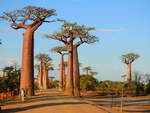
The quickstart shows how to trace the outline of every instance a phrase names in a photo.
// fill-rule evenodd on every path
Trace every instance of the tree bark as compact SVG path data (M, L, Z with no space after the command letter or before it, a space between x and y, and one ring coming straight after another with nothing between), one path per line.
M79 75L80 75L79 72L80 74L79 70L79 66L78 57L77 46L74 46L73 51L73 78L74 82L73 80L74 86L74 96L80 96L80 82Z
M63 80L64 83L64 87L65 89L66 79L66 67L63 63L63 68L64 66L63 71L64 75L63 73L64 77L63 75L64 81Z
M43 76L43 89L48 89L48 72L47 67L45 62L44 64L44 68L43 71L44 69Z
M63 65L64 61L63 54L61 54L61 58L60 67L60 75L59 86L59 90L62 91L63 91L63 89L64 83L63 85L64 81L64 72L63 74L64 66Z
M73 80L73 40L71 41L70 42L67 46L69 54L68 52L68 70L66 80L66 87L65 94L67 95L74 96Z
M33 34L34 36L34 31L33 31L29 29L28 29L24 32L23 36L24 35L23 39L23 43L22 58L22 65L21 74L20 89L24 89L27 93L28 96L33 96L34 94L34 59L33 61L34 57L34 38Z
M130 83L131 79L131 64L128 64L128 74L127 79Z
M40 64L39 75L38 79L39 87L41 90L43 86L43 65L42 67L43 63L42 62Z

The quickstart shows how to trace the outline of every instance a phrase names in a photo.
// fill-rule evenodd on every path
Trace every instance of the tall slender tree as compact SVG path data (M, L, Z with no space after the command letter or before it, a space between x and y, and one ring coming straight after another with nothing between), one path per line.
M65 55L69 54L67 52L67 48L64 46L58 46L53 48L52 47L51 51L59 53L61 56L61 58L59 66L60 77L59 82L59 90L62 91L64 90L64 75L65 77L64 72L64 55Z
M94 28L88 27L81 25L76 24L78 23L71 23L65 22L62 26L61 31L59 32L57 32L51 35L45 35L46 37L61 41L62 42L65 44L68 49L68 70L66 86L66 94L73 95L77 96L76 95L76 89L77 89L79 93L79 66L78 62L77 47L84 43L90 43L94 42L98 40L98 38L94 36L89 34L89 31L96 29ZM76 42L74 44L74 40L77 39ZM79 38L79 41L77 41L78 40Z
M43 89L48 89L48 73L49 69L52 64L51 61L52 61L51 57L48 56L48 54L45 54L43 58Z
M64 85L66 82L66 75L67 77L66 71L68 66L68 62L66 61L65 60L63 65L64 67Z
M121 61L126 64L127 64L128 68L127 80L130 82L131 80L131 65L136 59L140 57L138 54L130 53L126 54L125 54L121 56Z
M39 67L38 80L38 84L40 89L44 88L43 87L43 65L45 54L42 53L38 54L34 57L40 62Z
M56 11L54 9L46 10L48 9L32 6L27 6L27 7L17 10L16 10L12 12L4 12L2 16L0 16L0 18L8 21L11 22L11 27L14 29L21 29L21 28L25 29L25 32L23 34L23 42L22 59L21 76L20 88L22 89L22 88L28 92L27 95L31 96L34 95L34 89L33 85L34 79L34 43L34 33L39 27L40 26L45 22L54 22L52 21L54 20L50 21L45 20L49 17L56 15Z

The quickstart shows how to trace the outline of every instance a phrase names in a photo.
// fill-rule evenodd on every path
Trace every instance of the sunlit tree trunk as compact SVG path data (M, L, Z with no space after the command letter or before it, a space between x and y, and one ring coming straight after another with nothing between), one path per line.
M47 68L46 63L44 63L43 74L43 89L48 89L48 72Z
M130 83L131 79L131 64L128 64L128 74L127 79Z
M79 75L80 71L79 73L79 68L78 55L77 48L78 47L74 46L73 51L73 78L74 82L73 80L74 86L74 96L80 96L80 81L79 77L80 73Z
M73 80L73 41L72 41L67 45L68 47L68 53L69 51L68 56L68 70L66 80L66 87L65 94L72 96L74 96Z
M39 88L41 89L43 86L43 70L42 61L40 64L39 74L38 78Z
M66 66L64 64L63 68L64 66L63 71L64 75L63 73L64 82L63 80L64 84L64 88L65 88L66 78Z
M33 61L34 55L34 35L33 37L34 32L32 30L28 29L24 32L23 36L24 35L23 39L23 43L22 58L22 64L21 75L20 88L25 90L27 91L27 95L29 96L33 96L34 94L34 69L33 70L34 66L34 59Z
M64 61L63 54L61 54L61 58L60 67L60 75L59 86L59 90L62 91L63 90L64 82L64 74L63 69L64 71L64 65L63 67Z

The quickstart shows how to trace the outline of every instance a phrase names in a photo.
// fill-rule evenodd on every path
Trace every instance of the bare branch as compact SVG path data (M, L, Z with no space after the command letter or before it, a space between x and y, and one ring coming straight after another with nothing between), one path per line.
M54 9L48 10L47 9L33 6L27 6L27 7L17 10L12 11L14 12L3 12L3 14L4 15L0 16L1 19L9 21L13 23L11 26L12 28L17 29L21 28L25 28L26 27L14 26L14 23L18 25L22 25L29 24L29 25L34 26L36 22L36 24L38 24L45 21L45 19L51 16L52 16L56 15L56 11Z

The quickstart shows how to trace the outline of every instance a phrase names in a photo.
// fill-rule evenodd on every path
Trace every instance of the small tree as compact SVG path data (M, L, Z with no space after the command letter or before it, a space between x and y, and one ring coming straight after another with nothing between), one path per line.
M52 48L51 51L59 53L61 56L61 60L59 65L60 69L59 67L60 73L59 86L59 90L61 90L61 92L64 88L64 75L65 77L64 70L64 55L68 54L67 52L66 54L67 48L64 46L59 46Z
M83 71L86 72L86 75L89 75L89 71L91 71L93 69L89 66L86 67L85 68L84 66Z
M27 95L31 96L34 95L34 59L34 33L39 27L40 26L45 22L53 22L51 21L47 21L46 18L56 15L56 11L54 9L48 10L43 8L32 6L27 6L27 7L17 10L16 10L12 12L4 12L2 16L0 16L0 18L8 21L11 22L11 26L12 28L17 30L22 28L26 30L25 31L23 34L23 44L22 59L21 76L21 81L20 88L25 90L29 93Z
M130 53L126 54L121 56L121 61L126 64L127 64L128 68L127 80L130 81L131 81L131 65L136 59L140 57L138 54Z

